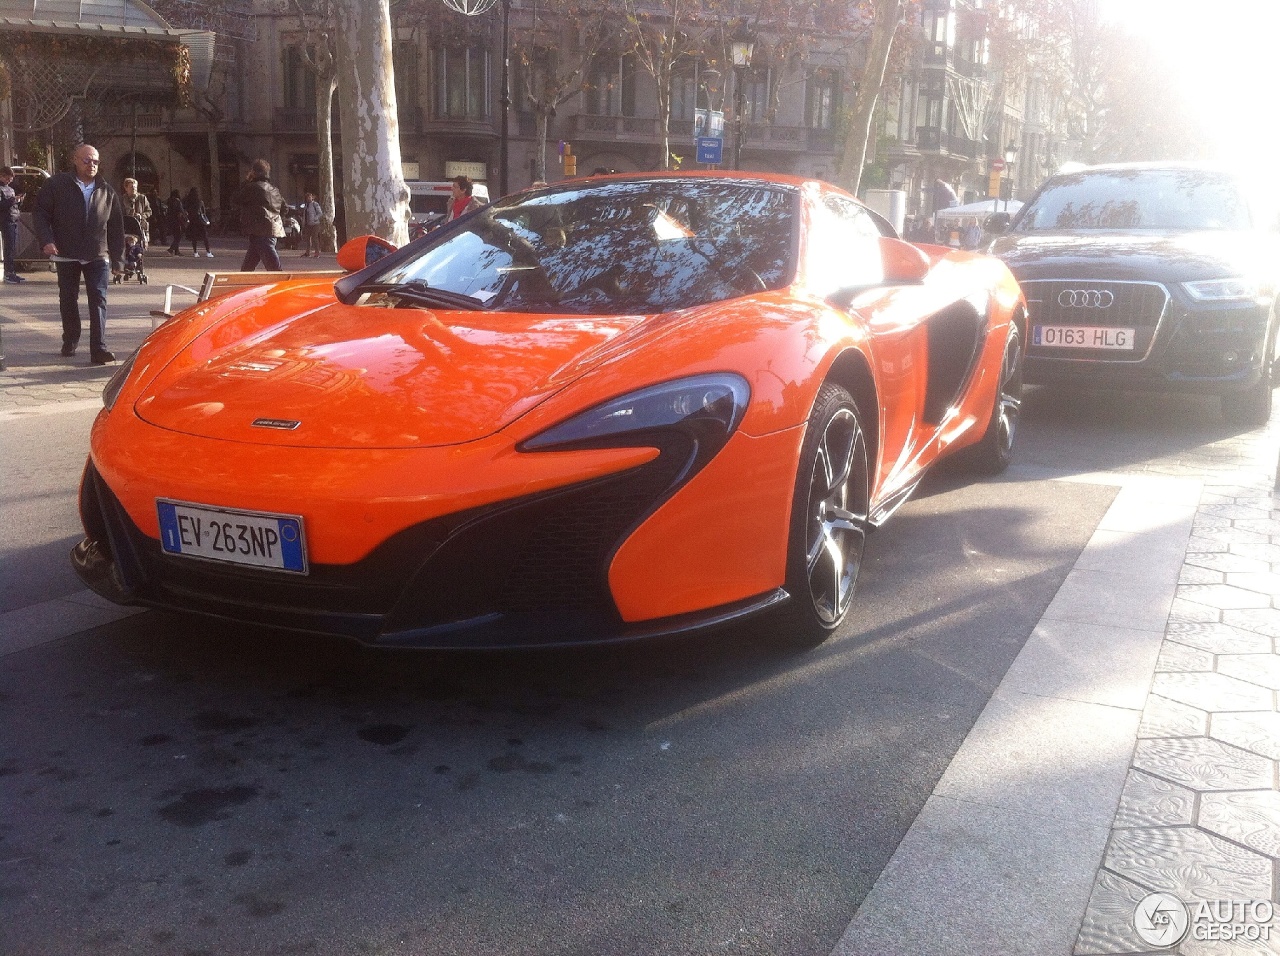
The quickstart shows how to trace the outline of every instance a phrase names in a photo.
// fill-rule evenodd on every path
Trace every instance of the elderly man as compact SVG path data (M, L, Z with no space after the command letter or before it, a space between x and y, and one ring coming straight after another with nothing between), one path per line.
M81 336L82 324L79 306L79 287L83 276L88 298L91 363L100 365L116 361L105 342L106 296L110 275L121 271L124 246L123 207L118 195L99 172L99 153L95 147L83 143L73 152L74 172L57 174L44 183L37 197L33 223L43 252L55 260L58 278L60 310L63 328L61 356L69 357L75 354Z

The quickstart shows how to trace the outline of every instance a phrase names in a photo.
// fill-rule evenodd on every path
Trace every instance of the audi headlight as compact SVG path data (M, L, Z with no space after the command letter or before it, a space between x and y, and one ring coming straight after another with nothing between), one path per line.
M740 422L748 404L750 388L746 380L736 374L714 373L677 380L648 387L593 407L527 440L520 445L520 451L539 451L650 445L663 446L662 434L677 430L692 439L697 447L696 457L705 459L722 447Z
M104 387L102 395L104 407L108 410L112 408L130 373L136 360L137 352L135 351L117 368Z
M1260 301L1261 297L1259 286L1255 281L1241 277L1227 278L1186 282L1182 284L1183 289L1196 301L1204 302Z

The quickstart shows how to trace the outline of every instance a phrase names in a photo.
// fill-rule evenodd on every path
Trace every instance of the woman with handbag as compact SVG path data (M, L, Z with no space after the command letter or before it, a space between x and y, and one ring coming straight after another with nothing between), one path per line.
M206 257L213 257L209 244L208 231L210 220L200 194L198 187L193 186L189 191L184 202L184 206L188 216L188 235L193 245L193 256L199 257L198 243L203 243Z

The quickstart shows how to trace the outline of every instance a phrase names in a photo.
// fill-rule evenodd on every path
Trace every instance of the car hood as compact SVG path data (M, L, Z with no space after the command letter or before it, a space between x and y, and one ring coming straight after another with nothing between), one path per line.
M1139 231L1054 231L1002 236L994 241L989 251L1004 260L1019 280L1066 278L1142 279L1161 282L1180 282L1236 276L1269 277L1276 267L1277 244L1273 238L1256 233L1229 231L1169 232Z
M431 447L474 441L496 432L621 348L644 323L644 317L592 317L432 311L332 304L316 309L313 300L298 297L293 310L288 296L277 296L269 309L249 309L223 319L186 344L133 404L139 417L157 426L203 437L276 445L354 448ZM265 312L291 317L271 322Z

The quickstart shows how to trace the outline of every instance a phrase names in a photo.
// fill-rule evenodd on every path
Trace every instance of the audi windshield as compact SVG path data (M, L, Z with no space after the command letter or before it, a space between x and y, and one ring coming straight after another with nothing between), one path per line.
M1086 170L1052 179L1022 212L1014 226L1015 233L1060 230L1151 230L1174 231L1209 230L1248 230L1254 225L1249 205L1236 179L1230 174L1213 170L1172 168L1163 170L1131 169Z

